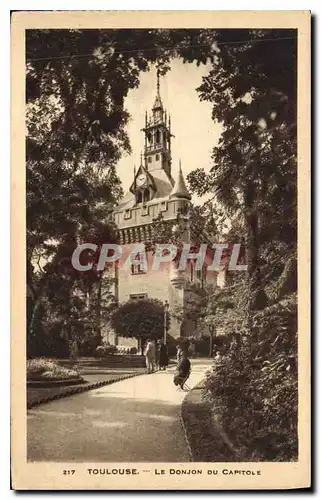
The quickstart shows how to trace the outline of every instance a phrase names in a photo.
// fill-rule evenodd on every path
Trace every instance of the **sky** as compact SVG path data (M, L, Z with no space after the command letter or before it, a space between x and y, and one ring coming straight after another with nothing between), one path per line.
M213 122L211 118L212 103L200 101L196 89L201 83L202 76L208 75L208 69L203 65L198 67L194 64L185 64L179 59L174 59L171 64L171 69L164 77L160 77L160 94L165 108L171 115L172 132L175 137L172 141L172 174L174 178L178 168L180 158L184 176L196 168L203 167L208 170L211 164L211 149L216 145L220 135L221 127ZM141 73L140 87L129 92L124 105L132 117L127 127L132 148L132 154L122 158L118 165L118 174L123 184L124 191L127 192L133 180L134 163L138 168L140 161L140 154L144 146L144 135L141 131L144 125L145 117L145 111L150 111L154 102L156 91L156 70L153 66L149 72ZM193 197L194 202L200 201Z

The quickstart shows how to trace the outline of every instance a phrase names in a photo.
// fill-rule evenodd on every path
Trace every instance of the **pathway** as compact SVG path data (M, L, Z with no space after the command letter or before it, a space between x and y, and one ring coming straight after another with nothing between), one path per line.
M139 376L97 389L46 404L28 411L28 461L99 462L158 462L162 461L185 462L190 459L183 429L180 420L180 407L186 393L177 390L172 381L174 366L164 372ZM202 380L205 371L210 364L210 360L192 360L192 374L188 384L192 387Z

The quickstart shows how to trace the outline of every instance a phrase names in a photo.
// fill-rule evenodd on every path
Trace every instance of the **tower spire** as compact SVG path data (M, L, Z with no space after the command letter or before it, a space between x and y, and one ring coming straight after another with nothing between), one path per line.
M157 69L157 79L156 92L156 96L153 108L154 111L158 109L163 109L163 106L160 95L160 71L161 70Z
M160 71L158 67L157 70L157 97L160 97Z

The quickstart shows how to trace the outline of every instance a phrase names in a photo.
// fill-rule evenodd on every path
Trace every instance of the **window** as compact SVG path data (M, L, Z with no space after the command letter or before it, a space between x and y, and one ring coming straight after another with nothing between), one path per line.
M142 268L140 264L132 264L131 269L132 274L135 275L140 274L144 274L146 271Z
M146 293L141 293L143 294L130 294L130 299L133 300L140 300L144 299L148 297Z
M138 203L142 203L142 193L143 192L139 191L136 196L136 202Z
M145 189L144 192L144 198L143 196L144 202L146 202L150 200L150 193L148 189Z
M162 201L160 205L160 211L162 212L167 210L167 203L166 201Z
M152 158L150 155L148 158L148 163L151 163L152 162Z
M124 215L124 219L130 219L131 217L131 211L130 209L126 209Z
M159 154L156 154L156 161L159 161Z
M141 215L144 216L149 215L149 209L148 205L143 205L141 209Z
M156 143L159 144L160 142L160 132L158 129L156 132Z

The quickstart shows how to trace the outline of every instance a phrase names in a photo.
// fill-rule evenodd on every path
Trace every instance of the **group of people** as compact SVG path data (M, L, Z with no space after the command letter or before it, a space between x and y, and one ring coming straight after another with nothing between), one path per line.
M168 365L168 356L167 347L161 339L156 343L148 338L144 353L146 360L147 372L152 373L156 370L165 370ZM188 355L188 350L178 345L176 358L177 364L173 381L175 385L184 388L184 384L190 374L191 368L191 364Z
M148 339L147 342L144 353L146 360L147 372L150 373L154 372L156 369L161 370L165 370L168 365L168 355L167 348L163 341L164 340L158 340L157 344L152 340Z

